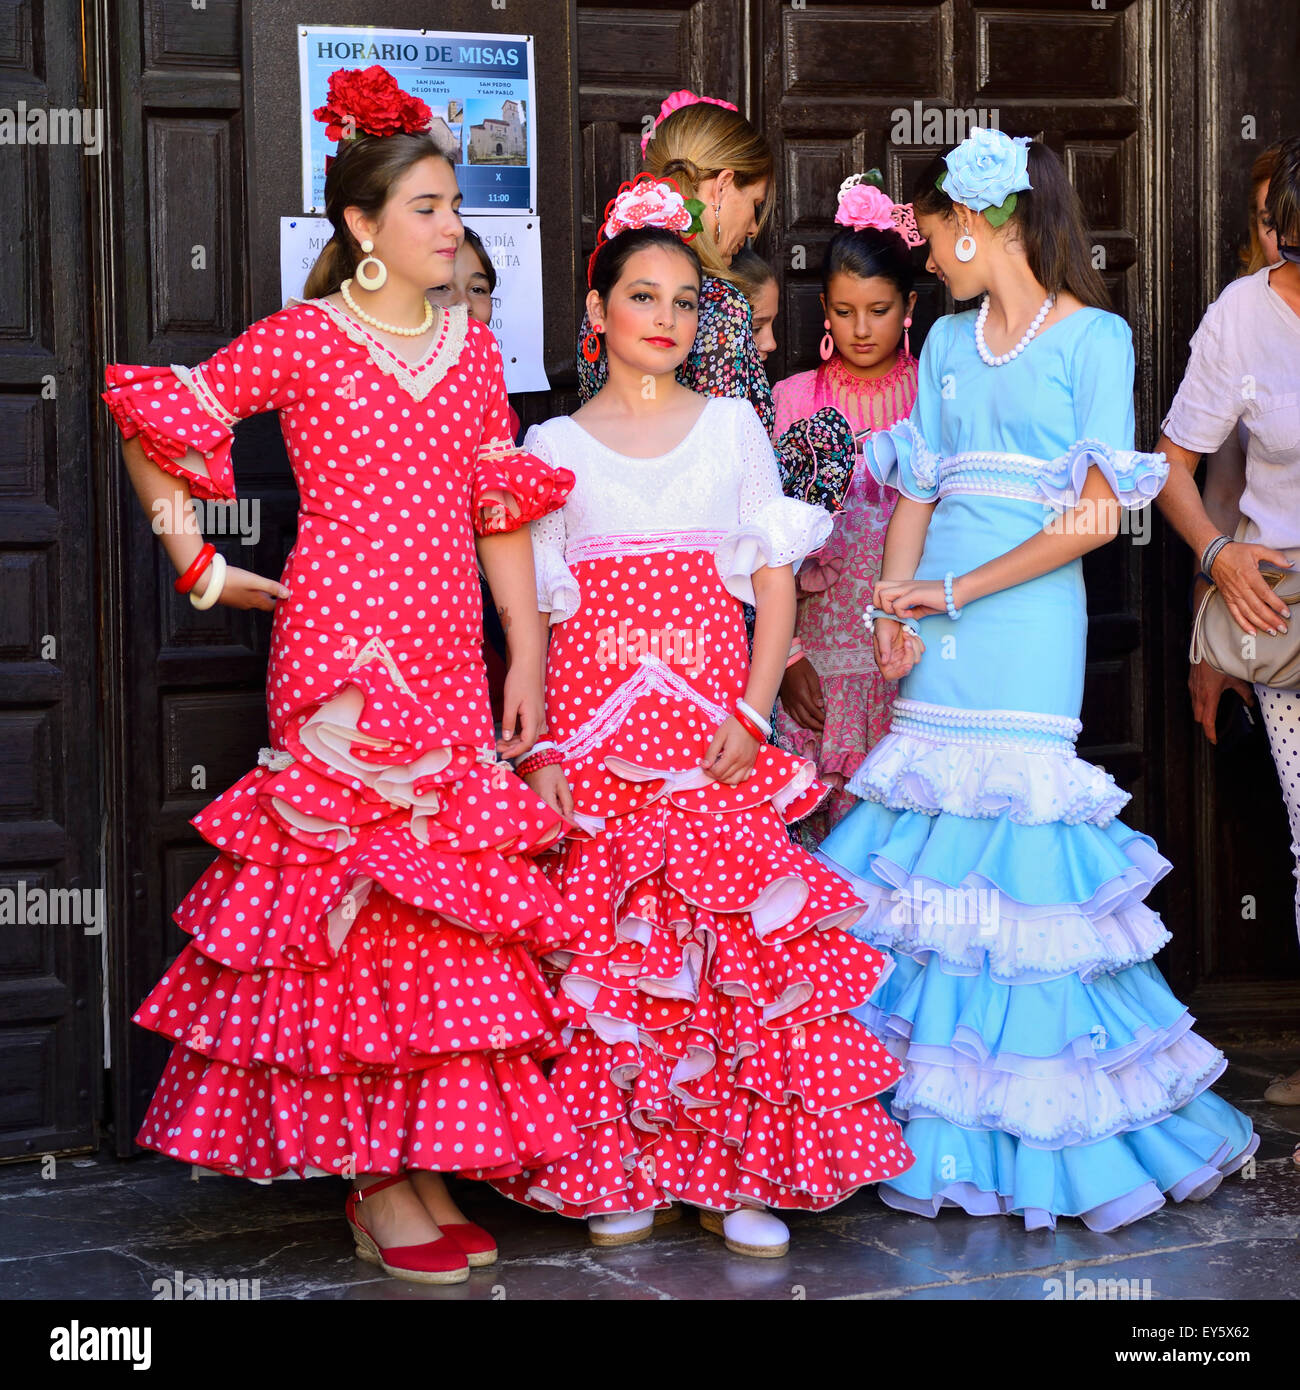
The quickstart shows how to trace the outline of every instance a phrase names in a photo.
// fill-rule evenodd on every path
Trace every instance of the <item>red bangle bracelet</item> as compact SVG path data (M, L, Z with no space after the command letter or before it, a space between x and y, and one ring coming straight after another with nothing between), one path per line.
M732 710L732 716L751 737L761 744L766 742L766 738L758 726L738 710Z
M550 765L561 763L563 759L562 755L558 749L552 748L526 757L516 766L515 770L518 775L523 776Z
M216 547L211 543L204 543L193 563L174 582L174 590L181 594L188 594L211 563L216 553Z

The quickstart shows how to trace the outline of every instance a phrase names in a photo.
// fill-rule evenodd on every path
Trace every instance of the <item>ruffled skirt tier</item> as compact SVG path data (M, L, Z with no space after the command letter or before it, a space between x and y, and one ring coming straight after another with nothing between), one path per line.
M540 1065L559 1052L567 1015L540 972L537 958L575 933L566 905L531 859L557 838L563 822L511 773L478 760L474 750L440 744L436 721L383 659L358 664L331 697L292 714L278 750L195 818L195 826L220 853L174 913L191 940L137 1011L135 1021L177 1042L138 1136L138 1142L187 1162L260 1180L289 1174L383 1172L422 1168L483 1178L512 1174L576 1149L579 1138Z
M1173 1201L1200 1199L1245 1162L1259 1142L1246 1118L1208 1089L1225 1069L1223 1054L1192 1031L1193 1020L1151 960L1171 935L1143 899L1170 867L1151 840L1114 818L1126 797L1101 770L1063 753L952 744L897 731L884 740L855 776L853 790L865 797L827 838L817 856L844 878L868 905L853 932L893 956L896 969L859 1015L887 1044L906 1071L890 1103L918 1163L880 1190L889 1205L929 1216L950 1205L974 1214L1019 1213L1029 1228L1053 1227L1058 1215L1077 1217L1094 1230L1113 1230Z

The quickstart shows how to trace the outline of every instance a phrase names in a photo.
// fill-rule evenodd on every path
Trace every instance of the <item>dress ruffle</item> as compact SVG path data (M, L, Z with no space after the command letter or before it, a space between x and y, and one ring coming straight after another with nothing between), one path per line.
M1046 501L1058 511L1078 506L1088 469L1096 465L1122 507L1133 511L1148 505L1160 491L1169 476L1169 465L1163 454L1118 449L1094 439L1083 439L1075 442L1065 454L1046 464L1037 481Z
M912 1160L876 1096L897 1081L900 1072L885 1047L849 1014L875 991L889 968L886 960L842 931L862 909L841 880L791 844L771 794L758 801L716 783L669 791L628 813L606 819L600 835L575 834L547 870L583 914L583 929L553 958L564 973L561 990L575 1014L568 1053L557 1060L550 1077L584 1138L579 1152L542 1170L497 1184L508 1196L571 1216L646 1209L676 1199L719 1210L750 1204L813 1210L840 1202L858 1187L902 1171Z
M533 547L536 577L538 612L549 613L551 625L563 622L578 612L581 599L581 590L578 580L569 567L562 551L558 546L540 543L535 534Z
M574 1149L578 1139L537 1064L559 1053L568 1013L547 987L535 957L573 936L578 923L530 858L562 833L561 819L504 768L481 764L470 750L437 744L437 723L384 660L365 660L327 697L291 717L280 749L195 818L195 826L221 853L178 907L174 918L193 938L140 1007L134 1020L178 1042L138 1138L141 1143L189 1161L260 1179L306 1170L391 1172L422 1166L483 1176L513 1173ZM229 1124L206 1139L195 1139L193 1118L224 1098L231 1107Z
M125 440L139 436L146 457L169 474L187 480L194 495L209 500L232 500L235 495L231 450L233 416L224 422L211 412L220 408L213 399L205 406L199 402L203 386L200 368L109 364L104 375L110 389L101 393ZM202 470L181 462L192 448L202 457Z
M974 818L1008 817L1015 825L1086 822L1106 826L1130 799L1109 774L1083 759L982 744L966 746L937 742L908 733L892 732L881 741L847 787L854 795L892 807L930 814L947 813Z
M917 425L910 419L904 419L886 431L879 431L863 441L863 457L872 476L883 486L891 487L912 500L929 503L935 500L938 490L941 456L930 447Z
M475 518L474 529L479 536L511 532L561 507L575 485L575 475L568 469L551 464L516 447L511 439L493 441L481 449L475 467L472 504Z
M786 495L835 514L842 509L852 480L857 456L852 426L840 410L826 405L807 417L796 420L784 431L774 446L782 473L783 490Z
M1247 1120L1207 1090L1225 1069L1223 1054L1190 1030L1193 1022L1150 959L1170 935L1142 899L1170 867L1149 839L1117 821L1018 825L1006 808L997 818L903 810L863 801L825 840L818 857L845 877L869 906L853 931L894 954L895 970L858 1014L906 1068L890 1108L919 1159L917 1168L881 1190L887 1204L929 1216L954 1203L972 1214L1019 1212L1030 1228L1054 1225L1056 1215L1077 1215L1096 1230L1111 1230L1189 1194L1203 1195L1246 1157L1253 1144ZM957 759L967 750L954 743L947 752Z
M763 567L798 566L807 555L823 546L830 537L834 519L822 509L789 497L779 496L764 503L752 520L726 535L719 543L715 555L718 574L727 590L735 597L752 606L755 602L751 574Z

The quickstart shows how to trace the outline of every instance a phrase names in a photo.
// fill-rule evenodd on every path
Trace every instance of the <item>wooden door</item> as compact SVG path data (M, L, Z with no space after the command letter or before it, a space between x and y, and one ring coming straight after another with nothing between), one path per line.
M79 8L72 0L49 0L44 4L8 4L0 17L0 105L26 135L39 136L23 112L48 115L47 143L0 143L0 340L0 799L0 1157L25 1157L89 1147L96 1135L103 1020L101 981L107 923L97 856L100 767L96 743L96 644L89 432L88 290L85 188L99 127L87 106L76 42Z

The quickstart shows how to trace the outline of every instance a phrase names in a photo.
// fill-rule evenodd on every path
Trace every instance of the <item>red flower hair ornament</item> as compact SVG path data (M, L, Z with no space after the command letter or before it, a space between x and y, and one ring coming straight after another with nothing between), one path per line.
M596 257L604 243L625 231L650 227L658 227L677 233L685 243L699 234L704 203L697 199L685 199L677 183L672 178L659 178L643 172L632 180L621 185L617 193L606 205L595 248L588 262L588 283L590 288Z
M329 76L326 103L313 111L314 118L325 123L327 138L341 143L363 135L382 137L400 133L423 133L429 131L434 114L423 100L404 91L390 72L378 64L365 69L338 69ZM327 156L325 163L327 171L333 160L333 156Z

